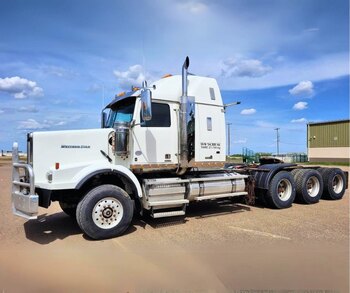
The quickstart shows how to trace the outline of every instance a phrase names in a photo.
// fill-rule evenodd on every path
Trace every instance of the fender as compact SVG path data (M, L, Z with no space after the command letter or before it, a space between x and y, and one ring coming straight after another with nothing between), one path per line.
M257 169L252 172L254 176L255 182L255 187L261 189L267 189L269 188L269 184L274 175L278 172L282 170L290 169L290 170L295 168L292 168L298 165L296 164L285 163L282 163L278 164L267 164L259 166Z
M112 172L121 175L126 178L133 183L137 192L138 197L142 199L142 191L141 186L135 175L127 168L123 166L119 165L113 165L108 163L106 164L101 164L91 165L83 169L78 173L74 176L73 180L74 182L78 182L75 187L75 189L79 189L86 182L94 176L101 173L108 172Z

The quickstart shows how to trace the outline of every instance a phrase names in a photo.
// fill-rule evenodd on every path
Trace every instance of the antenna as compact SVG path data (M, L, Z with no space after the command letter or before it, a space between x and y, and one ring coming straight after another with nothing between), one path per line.
M146 78L146 63L144 49L144 40L142 37L142 67L145 80Z

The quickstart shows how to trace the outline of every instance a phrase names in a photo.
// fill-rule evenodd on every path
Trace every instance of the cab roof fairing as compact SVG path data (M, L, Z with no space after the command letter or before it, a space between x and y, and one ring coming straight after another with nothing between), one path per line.
M223 106L220 89L219 88L217 82L214 78L190 75L188 78L188 96L195 96L195 102L210 104L219 106ZM182 84L181 75L177 75L163 78L151 84L151 87L155 86L155 89L151 89L152 93L152 99L157 100L161 100L175 102L179 103L182 93ZM106 106L105 109L114 107L113 106L117 103L123 100L127 99L131 97L139 97L141 93L141 89L137 89L139 90L127 92L121 96L116 96L115 99ZM211 88L215 94L215 98L213 101L210 91Z
M188 96L195 97L195 102L202 103L219 106L223 106L220 90L216 80L214 78L190 75L188 77ZM152 90L152 99L157 100L161 100L180 103L180 101L182 94L182 75L176 75L169 77L163 78L151 84L156 86L156 90ZM212 92L214 93L216 99L212 99Z

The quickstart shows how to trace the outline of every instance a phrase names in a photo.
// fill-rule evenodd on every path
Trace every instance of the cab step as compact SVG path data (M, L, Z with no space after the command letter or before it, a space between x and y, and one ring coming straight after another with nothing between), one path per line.
M171 205L175 205L188 204L189 202L189 200L185 199L175 199L177 200L153 201L149 201L148 205L152 207L158 207Z
M166 217L181 216L185 215L185 211L183 210L179 210L181 211L172 211L164 212L160 212L154 213L154 212L150 215L154 218L162 218Z
M168 208L164 208L157 206L152 207L151 210L151 217L156 218L163 218L168 217L181 216L185 215L188 200L182 200L184 201L182 205L180 206Z

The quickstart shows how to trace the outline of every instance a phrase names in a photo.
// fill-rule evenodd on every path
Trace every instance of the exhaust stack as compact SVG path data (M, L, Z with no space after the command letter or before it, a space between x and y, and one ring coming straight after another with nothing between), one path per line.
M180 159L179 163L181 168L178 172L178 174L184 174L188 166L188 154L187 131L187 113L188 91L188 78L187 80L188 73L189 61L189 57L187 56L184 63L182 67L182 94L181 98L179 115L180 125Z

